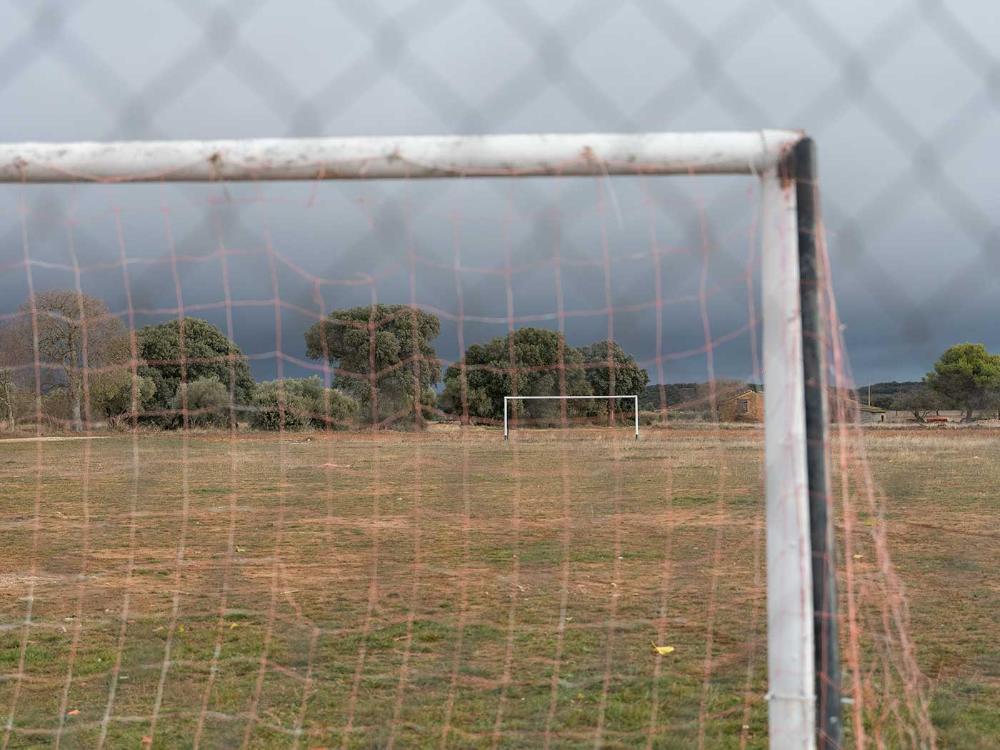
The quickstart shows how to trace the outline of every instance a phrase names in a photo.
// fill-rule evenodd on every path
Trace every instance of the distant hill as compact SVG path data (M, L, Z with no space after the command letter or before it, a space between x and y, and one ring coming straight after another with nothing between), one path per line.
M699 409L708 409L708 389L706 383L691 383L671 383L660 385L649 385L639 397L639 404L640 410L649 411L659 410L663 405L663 399L667 408L680 405L684 408ZM762 387L735 380L717 380L716 385L716 398L720 400L749 388L758 389ZM663 392L661 396L661 387Z
M662 386L664 392L663 396L667 407L696 400L699 396L700 383L670 383ZM648 385L639 397L639 410L654 411L661 408L661 385Z
M920 381L891 381L871 384L871 405L885 409L891 409L893 401L899 394L919 389L924 384ZM705 383L669 383L662 386L667 407L683 404L694 404L705 398ZM654 411L661 408L661 385L648 385L639 398L640 410ZM868 385L858 386L858 403L868 405ZM746 387L761 387L750 384Z
M871 405L881 408L890 409L894 400L899 394L916 390L923 386L922 381L891 381L859 386L857 390L860 404L868 404L869 386L871 390Z

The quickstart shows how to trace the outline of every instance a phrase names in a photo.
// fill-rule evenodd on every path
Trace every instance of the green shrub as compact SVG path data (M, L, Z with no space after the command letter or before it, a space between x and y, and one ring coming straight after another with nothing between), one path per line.
M143 362L139 374L153 378L156 387L155 401L158 408L169 408L171 395L176 393L183 378L190 384L204 378L213 378L226 386L227 393L232 382L236 405L246 404L253 391L254 383L247 359L241 349L218 328L205 320L187 317L183 319L143 327L137 333L138 353Z
M41 399L41 409L43 418L54 426L67 429L72 425L72 396L68 389L62 386L57 386L43 393ZM32 399L30 415L34 418L35 414L34 399Z
M103 416L110 423L115 423L131 413L133 404L133 376L129 369L119 369L108 373L102 373L100 377L92 379L89 390L89 396L92 414L95 419ZM140 414L152 404L156 389L153 379L148 376L139 375L135 380L135 388L136 406Z
M231 403L229 388L213 376L199 378L191 382L180 383L169 407L179 412L177 422L183 421L180 412L186 412L189 425L201 427L212 426L226 426L229 422Z
M663 421L664 413L659 411L640 410L639 419L641 426L652 426L661 424Z
M261 382L255 388L251 421L252 428L263 430L294 430L312 428L345 429L352 424L358 413L359 404L356 400L335 389L324 388L318 376L307 378Z

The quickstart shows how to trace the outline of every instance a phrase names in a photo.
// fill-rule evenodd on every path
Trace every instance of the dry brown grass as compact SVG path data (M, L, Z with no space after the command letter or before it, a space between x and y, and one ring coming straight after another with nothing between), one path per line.
M756 430L650 429L638 443L622 430L521 431L505 446L496 430L436 428L424 434L128 435L101 441L5 444L0 460L3 489L2 607L0 707L13 718L8 747L114 747L142 745L215 747L542 746L762 747L766 745L761 434ZM887 526L907 592L921 665L934 683L933 704L944 747L987 747L1000 703L997 668L995 512L1000 455L995 433L894 430L868 433L872 464L890 499ZM651 641L676 647L668 657L654 654Z

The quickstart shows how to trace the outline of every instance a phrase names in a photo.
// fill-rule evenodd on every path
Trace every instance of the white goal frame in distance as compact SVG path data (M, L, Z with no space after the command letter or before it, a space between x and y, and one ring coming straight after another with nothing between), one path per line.
M839 675L826 442L826 394L819 303L820 276L816 250L817 220L813 142L796 131L766 130L747 132L382 137L133 142L27 143L0 144L0 183L223 181L488 177L740 174L758 177L761 184L763 350L765 393L769 741L772 748L812 749L841 747Z
M621 399L632 399L634 408L634 436L637 441L639 437L639 400L637 395L624 394L616 396L582 395L550 396L504 396L503 413L504 440L509 440L508 402L522 400L598 400Z

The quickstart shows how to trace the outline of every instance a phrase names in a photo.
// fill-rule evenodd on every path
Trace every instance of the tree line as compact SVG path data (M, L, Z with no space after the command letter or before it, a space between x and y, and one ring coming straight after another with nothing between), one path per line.
M34 295L0 329L0 421L14 427L19 421L50 420L78 429L97 424L168 427L235 427L242 422L256 429L345 428L355 424L422 426L425 421L444 417L487 422L502 419L504 395L640 395L649 383L646 371L616 343L603 341L582 347L571 347L560 332L524 327L488 342L469 345L461 360L444 369L432 343L441 333L437 316L407 305L380 304L335 310L303 332L307 358L320 362L327 375L255 382L246 355L228 335L204 319L189 317L129 330L101 299L69 290L55 290ZM543 422L561 416L591 418L608 416L616 408L607 401L561 403L525 401L512 403L512 414Z
M961 343L948 348L935 363L932 371L926 374L922 382L911 388L898 391L891 402L891 408L912 413L917 422L923 422L929 412L944 409L960 409L964 414L964 421L972 422L976 411L988 411L1000 417L1000 355L990 353L982 343Z

